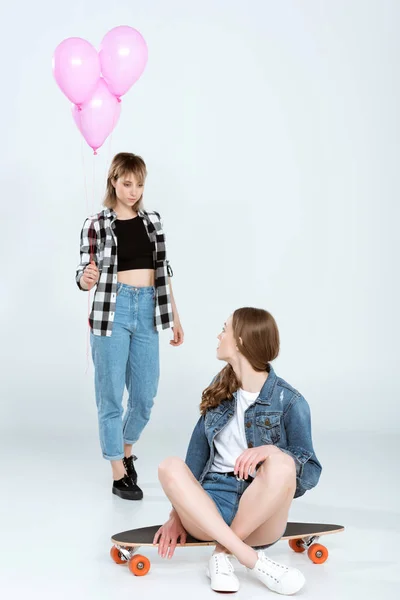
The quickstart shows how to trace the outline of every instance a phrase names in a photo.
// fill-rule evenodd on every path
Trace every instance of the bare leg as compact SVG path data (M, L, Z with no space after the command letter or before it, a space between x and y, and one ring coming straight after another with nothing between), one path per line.
M133 445L131 444L126 444L125 442L124 447L124 454L126 458L129 458L132 454L132 449Z
M121 479L126 475L126 471L124 466L122 460L117 460L115 461L111 461L111 466L112 470L113 478L115 481Z
M230 550L242 564L249 568L253 568L258 560L257 552L241 540L223 520L215 504L203 489L184 462L179 458L174 458L165 459L159 467L159 479L166 494L180 517L183 527L193 536L202 540L210 540L214 539L222 545Z
M294 495L296 487L296 471L293 459L285 453L281 453L269 457L261 466L254 481L247 489L242 496L237 513L231 525L232 530L249 545L254 546L272 544L280 538L287 524L288 514Z

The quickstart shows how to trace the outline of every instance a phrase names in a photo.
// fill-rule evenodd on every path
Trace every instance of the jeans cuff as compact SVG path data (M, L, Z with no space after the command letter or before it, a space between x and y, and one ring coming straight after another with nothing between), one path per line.
M103 454L103 458L110 461L122 460L124 457L124 453L121 454L116 456L110 456L104 453Z

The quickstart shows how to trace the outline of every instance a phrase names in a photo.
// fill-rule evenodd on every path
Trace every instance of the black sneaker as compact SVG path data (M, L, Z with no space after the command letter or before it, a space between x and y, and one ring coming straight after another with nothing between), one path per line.
M136 456L131 456L129 457L124 457L123 459L123 463L127 474L132 480L134 484L137 484L137 480L138 478L137 473L134 466L134 461L136 460Z
M126 475L120 480L114 480L112 489L112 493L118 496L123 499L132 500L141 500L143 497L143 493L141 489L131 480L131 478Z

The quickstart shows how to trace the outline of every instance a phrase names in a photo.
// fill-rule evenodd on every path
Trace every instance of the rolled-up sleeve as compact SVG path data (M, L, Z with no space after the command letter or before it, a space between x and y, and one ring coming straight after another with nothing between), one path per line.
M311 417L309 405L303 396L295 395L284 415L284 421L287 439L287 444L286 448L282 450L293 457L296 467L297 485L295 497L300 496L317 485L322 470L322 466L317 458L313 447L311 427Z

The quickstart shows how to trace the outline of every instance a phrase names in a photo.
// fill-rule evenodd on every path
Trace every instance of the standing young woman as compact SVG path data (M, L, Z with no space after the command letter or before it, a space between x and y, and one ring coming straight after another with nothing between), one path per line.
M159 378L159 346L158 329L172 327L174 336L170 343L176 347L183 343L184 335L171 286L172 271L167 259L165 240L160 215L156 212L148 212L143 209L143 192L147 171L142 158L129 152L115 155L109 170L103 211L86 219L81 232L80 254L81 260L76 273L76 282L81 290L87 291L97 286L89 319L91 331L91 346L95 372L95 389L101 447L104 458L111 461L113 480L112 492L123 499L140 500L143 496L142 490L138 487L132 445L137 442L149 418L157 391ZM122 402L125 384L129 393L127 409L123 418Z
M153 543L159 542L159 552L162 557L172 557L178 540L183 544L187 532L201 540L217 540L216 549L208 564L207 572L213 591L234 592L239 589L239 582L229 557L230 552L248 569L250 574L271 590L281 594L293 594L301 589L305 580L299 570L276 563L261 550L277 542L285 532L289 509L294 498L302 495L318 483L321 467L313 448L309 406L304 397L285 381L276 375L270 363L279 353L279 334L274 318L265 310L252 308L242 308L234 312L219 335L218 358L228 363L203 393L200 408L201 416L192 434L185 462L175 457L166 459L159 467L160 482L173 507L169 520L157 532Z

